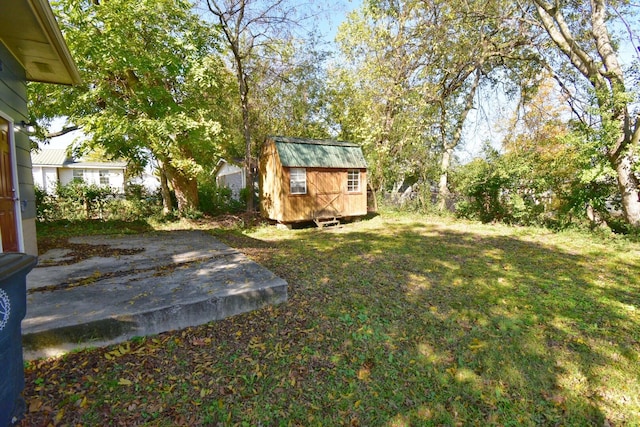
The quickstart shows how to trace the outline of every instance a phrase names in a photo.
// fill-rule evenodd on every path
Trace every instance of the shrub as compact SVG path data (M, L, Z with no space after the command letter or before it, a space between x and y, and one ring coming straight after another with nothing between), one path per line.
M36 201L37 217L39 221L47 222L61 220L76 221L88 219L118 220L131 221L148 218L158 209L157 198L151 197L137 198L132 195L126 198L116 193L114 189L93 184L87 184L81 181L73 181L66 185L57 185L54 194L48 194L36 186Z
M240 193L240 200L233 199L231 189L224 187L218 187L215 182L206 182L199 185L198 190L200 205L200 211L212 215L218 215L224 213L236 213L244 210L245 208L246 192L242 191Z

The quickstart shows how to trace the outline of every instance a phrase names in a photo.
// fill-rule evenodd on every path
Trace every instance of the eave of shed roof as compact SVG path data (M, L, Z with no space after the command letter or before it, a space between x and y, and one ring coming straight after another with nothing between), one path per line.
M275 144L277 149L281 164L285 167L349 168L360 169L366 169L367 166L360 146L349 142L328 140L319 140L285 137L271 137Z

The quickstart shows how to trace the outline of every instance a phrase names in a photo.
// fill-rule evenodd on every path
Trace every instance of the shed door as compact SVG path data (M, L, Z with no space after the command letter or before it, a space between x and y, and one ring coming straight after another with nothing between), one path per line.
M16 201L15 188L13 184L13 179L11 153L9 138L9 122L0 117L0 231L2 239L2 248L3 252L16 252L19 250L18 245L18 237L15 212L15 205Z
M343 208L343 182L341 172L331 172L319 171L315 173L314 182L316 196L314 218L338 217L342 216Z

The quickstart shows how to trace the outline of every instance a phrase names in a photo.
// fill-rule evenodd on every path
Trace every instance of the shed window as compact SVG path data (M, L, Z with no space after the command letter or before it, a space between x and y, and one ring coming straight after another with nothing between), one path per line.
M80 182L84 181L84 170L82 169L73 169L73 180L76 181L80 181Z
M360 171L358 170L349 170L347 173L347 191L350 192L359 192L360 190Z
M101 185L105 186L109 186L110 184L110 178L109 180L110 174L108 170L99 170L99 180Z
M302 168L290 168L290 194L307 194L306 169Z

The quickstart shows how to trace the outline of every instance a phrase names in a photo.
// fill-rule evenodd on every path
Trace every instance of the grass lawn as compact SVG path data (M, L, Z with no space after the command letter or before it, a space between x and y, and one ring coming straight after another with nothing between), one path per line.
M385 212L379 216L333 229L277 230L272 226L218 228L202 223L198 225L278 274L289 283L290 302L199 327L130 341L123 345L75 353L59 358L26 363L27 419L23 425L162 425L317 426L530 425L640 425L640 245L618 237L600 237L575 232L555 233L542 229L505 227Z

